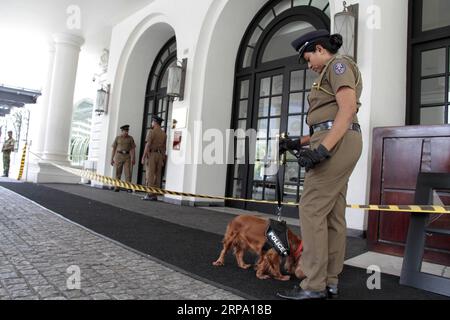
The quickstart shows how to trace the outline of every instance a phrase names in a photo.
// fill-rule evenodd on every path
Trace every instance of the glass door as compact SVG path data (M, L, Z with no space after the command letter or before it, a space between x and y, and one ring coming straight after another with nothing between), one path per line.
M411 116L412 124L429 125L441 125L450 123L449 112L450 96L449 92L450 70L450 39L415 46L413 53L413 59L414 63L412 77L412 102L413 106Z

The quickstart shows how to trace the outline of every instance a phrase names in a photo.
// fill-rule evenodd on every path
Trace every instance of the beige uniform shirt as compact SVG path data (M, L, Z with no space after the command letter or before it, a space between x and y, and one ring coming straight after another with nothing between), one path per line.
M134 140L132 136L123 137L121 136L117 136L114 141L112 145L113 148L116 148L117 153L118 152L125 151L129 152L136 147Z
M361 107L360 99L362 88L362 80L360 72L356 64L350 58L338 55L331 59L328 63L314 84L308 99L310 107L308 112L307 123L309 126L328 121L334 120L339 109L335 96L338 90L343 87L349 87L355 90L357 99L357 108ZM356 114L352 123L359 123Z
M12 138L10 138L6 140L5 141L2 148L2 152L12 152L14 149L15 144L15 140Z
M167 153L166 152L166 142L167 136L165 132L160 128L156 128L154 129L150 129L147 134L146 138L146 142L149 143L149 152L159 152L163 154Z

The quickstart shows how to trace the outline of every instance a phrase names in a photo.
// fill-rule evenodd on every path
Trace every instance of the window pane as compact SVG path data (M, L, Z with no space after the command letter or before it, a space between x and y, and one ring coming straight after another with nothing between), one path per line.
M323 11L328 4L330 2L327 0L313 0L311 4L313 6L317 8L322 11Z
M446 0L427 0L423 2L423 8L422 25L422 31L426 31L443 27L450 25L450 1Z
M261 161L265 159L267 152L267 140L258 140L256 143L256 159Z
M263 78L262 80L261 78L260 93L260 97L269 96L270 94L270 90L271 78Z
M309 1L311 0L294 0L294 6L302 6L309 5Z
M245 120L239 120L238 123L238 128L236 129L241 129L245 131L246 129L246 125L247 121Z
M246 80L241 82L240 97L242 99L244 99L248 98L249 92L249 80Z
M268 117L269 113L269 107L270 99L268 98L262 98L264 99L260 99L260 101L258 115L260 118L263 117Z
M236 152L235 150L236 158L236 164L245 164L245 139L237 139L236 142Z
M306 90L310 90L312 87L314 83L318 77L318 74L313 71L309 69L306 72L306 81L305 88Z
M254 180L263 180L264 178L264 163L260 161L256 161L254 167Z
M291 114L296 113L301 113L302 111L303 93L295 93L290 95L289 109L289 113Z
M251 66L251 62L253 53L253 48L248 47L246 50L243 61L243 68L246 68Z
M249 41L248 45L255 47L261 35L262 31L258 26L254 31L252 36Z
M439 49L422 52L422 76L427 76L435 74L440 74L445 73L445 68L446 48Z
M233 197L235 197L240 198L242 193L242 180L236 180L234 181L233 190Z
M430 108L421 108L421 117L420 124L423 125L439 125L446 124L445 117L445 107L432 107Z
M306 122L307 117L305 115L303 118L303 128L302 133L303 131L302 135L305 136L306 136L310 135L309 128L309 127Z
M265 198L263 199L270 201L275 201L276 199L276 181L275 181L273 176L269 176L268 179L268 183L266 183L265 190Z
M277 95L282 93L283 89L283 75L281 75L273 77L272 84L272 95Z
M280 134L280 119L278 118L274 118L276 119L270 119L270 134L269 136L273 138L277 136L276 135Z
M155 74L152 78L151 89L153 91L155 90L156 86L157 78Z
M267 26L275 17L272 11L273 10L269 10L269 11L263 19L262 18L259 24L262 28L266 28Z
M296 184L298 183L299 173L299 166L297 162L288 162L286 163L285 178L285 183L288 184Z
M263 55L262 62L267 62L289 57L297 55L295 51L291 46L291 42L307 32L314 31L315 29L312 25L306 22L302 21L297 21L288 24L284 26L276 32L267 45Z
M175 52L177 48L176 47L176 42L174 42L169 48L170 53L171 53Z
M445 77L438 77L440 78L435 78L422 80L421 85L421 104L443 103L445 100Z
M288 135L291 136L300 136L301 134L301 123L302 121L301 116L290 116L288 120Z
M295 91L304 90L304 70L299 70L291 73L290 91Z
M258 121L257 138L263 138L263 139L267 138L268 122L268 120L267 119L263 119Z
M244 100L240 102L239 113L239 118L247 118L247 114L248 102L247 100Z
M263 198L263 183L258 182L254 182L253 185L253 191L252 193L253 199L258 200L262 200Z
M280 15L283 12L291 8L291 0L283 0L283 1L274 7L274 8L276 15Z
M277 116L281 115L281 111L282 97L280 96L278 97L274 97L272 98L270 115L273 116Z

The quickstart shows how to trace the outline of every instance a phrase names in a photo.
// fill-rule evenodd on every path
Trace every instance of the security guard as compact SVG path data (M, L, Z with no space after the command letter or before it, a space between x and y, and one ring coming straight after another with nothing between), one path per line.
M161 126L163 119L157 116L152 116L152 129L149 130L146 139L146 143L142 159L140 160L144 166L147 159L146 172L146 182L148 187L161 188L161 183L162 171L166 157L166 145L167 135L161 128ZM142 199L149 201L157 201L157 196L153 194L149 193Z
M12 136L13 131L8 131L8 139L6 139L4 143L2 148L3 156L3 162L4 172L3 177L8 177L9 173L10 163L10 156L12 151L14 151L15 145L15 141Z
M336 54L344 42L340 34L331 35L325 30L318 30L306 34L295 40L292 45L299 54L300 63L308 63L308 67L319 74L308 98L310 107L308 112L307 121L310 128L310 136L296 140L280 141L280 148L299 150L299 164L306 169L304 188L301 198L299 210L301 232L304 245L304 249L299 266L306 276L298 286L291 290L277 294L283 298L297 300L332 297L338 295L338 277L343 268L346 240L346 225L345 216L347 184L362 151L362 138L357 116L362 88L362 80L358 67L351 58ZM309 149L301 148L307 144L311 145Z
M121 131L121 135L116 137L112 146L113 149L112 154L111 165L116 167L116 173L115 178L120 180L121 178L123 169L125 169L125 178L127 182L131 182L132 171L132 167L135 163L135 150L136 146L133 137L129 135L129 125L125 125L120 127ZM115 187L114 191L118 192L120 191L119 187Z

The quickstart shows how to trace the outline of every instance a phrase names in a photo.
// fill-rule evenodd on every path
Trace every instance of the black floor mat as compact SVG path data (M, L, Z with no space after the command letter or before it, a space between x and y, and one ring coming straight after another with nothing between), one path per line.
M230 288L236 293L248 298L265 299L277 299L275 293L279 290L288 289L299 282L294 280L283 282L272 280L257 280L254 270L244 270L238 269L231 253L226 257L226 266L218 268L212 266L212 262L216 259L221 249L222 236L215 234L191 228L146 216L57 190L34 184L24 183L0 183L0 185L16 192L63 216L98 233L115 240L141 252L148 254L158 259L218 285ZM444 297L419 290L399 285L398 277L383 274L381 278L381 290L368 290L366 284L369 275L362 269L346 266L340 278L341 299L440 299ZM247 262L251 262L252 257L247 257Z

